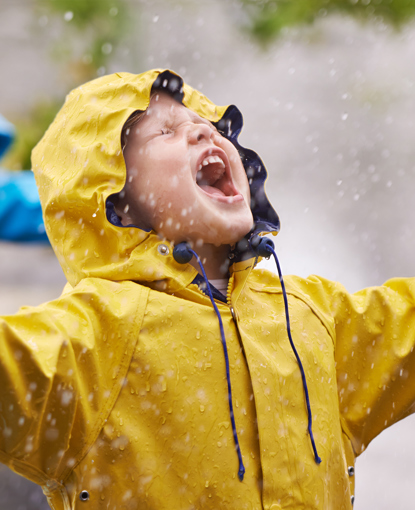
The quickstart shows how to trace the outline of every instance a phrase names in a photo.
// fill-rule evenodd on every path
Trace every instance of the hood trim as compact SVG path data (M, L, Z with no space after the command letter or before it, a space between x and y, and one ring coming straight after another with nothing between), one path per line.
M268 174L264 164L259 156L255 151L246 148L239 144L238 138L243 126L243 117L239 109L234 105L230 105L218 121L212 122L221 134L231 142L238 151L248 179L251 197L251 210L254 221L254 226L241 242L237 243L232 253L233 262L255 257L255 254L250 247L249 240L252 236L260 234L277 234L280 230L280 222L279 217L269 201L265 191L265 184ZM184 99L184 82L182 78L171 71L167 70L160 73L154 81L151 91L161 90L169 94L177 101L189 108ZM148 232L150 231L136 225L123 226L115 211L110 195L106 202L107 219L115 226L129 228L133 227Z

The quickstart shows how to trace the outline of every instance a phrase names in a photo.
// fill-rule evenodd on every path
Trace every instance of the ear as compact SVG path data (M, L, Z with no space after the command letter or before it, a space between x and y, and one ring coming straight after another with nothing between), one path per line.
M134 207L131 209L124 195L123 195L121 191L113 201L114 206L114 210L120 220L122 225L125 226L132 225L139 228L149 232L152 228L151 225L147 224L141 215Z
M128 213L128 212L129 211L125 212L126 207L119 207L119 205L114 205L114 209L121 222L123 226L127 226L132 224L134 223L131 217Z
M123 189L119 194L112 195L111 199L114 205L114 209L121 222L123 226L126 226L133 223L132 219L129 213L129 207L126 202L125 197L125 193Z

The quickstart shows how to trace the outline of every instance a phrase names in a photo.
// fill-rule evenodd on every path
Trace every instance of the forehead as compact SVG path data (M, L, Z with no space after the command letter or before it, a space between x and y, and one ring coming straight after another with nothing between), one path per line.
M179 119L188 120L205 123L210 125L211 123L183 105L183 104L177 101L169 95L163 92L156 92L152 97L144 118L149 124L152 122L156 123L166 121L171 121Z

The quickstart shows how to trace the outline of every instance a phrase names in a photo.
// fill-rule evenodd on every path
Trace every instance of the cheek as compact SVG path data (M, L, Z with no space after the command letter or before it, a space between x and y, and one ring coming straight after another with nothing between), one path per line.
M239 164L237 165L237 169L235 173L235 181L237 185L238 188L246 199L247 199L248 203L250 202L250 188L247 176L245 170L241 161L239 159Z
M244 167L241 159L239 154L237 150L231 142L227 140L222 138L220 146L226 151L232 168L233 177L234 181L238 184L239 190L250 200L250 190L248 181Z

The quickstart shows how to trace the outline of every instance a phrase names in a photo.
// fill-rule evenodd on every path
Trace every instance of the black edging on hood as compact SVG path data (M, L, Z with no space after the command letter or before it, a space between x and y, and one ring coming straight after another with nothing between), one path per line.
M220 133L230 141L237 149L242 161L249 183L251 198L251 209L254 221L254 225L250 232L236 245L231 255L233 262L253 258L255 254L250 247L249 240L252 236L258 234L277 233L280 229L280 221L278 216L269 201L265 191L264 185L268 175L265 166L257 153L240 145L238 141L238 137L243 127L243 118L239 109L234 105L230 105L219 122L213 123ZM183 104L183 79L169 71L164 71L158 75L153 84L152 90L162 90L171 95L174 99ZM114 209L113 204L109 198L106 205L108 221L118 226L123 226ZM127 225L131 227L136 225Z

